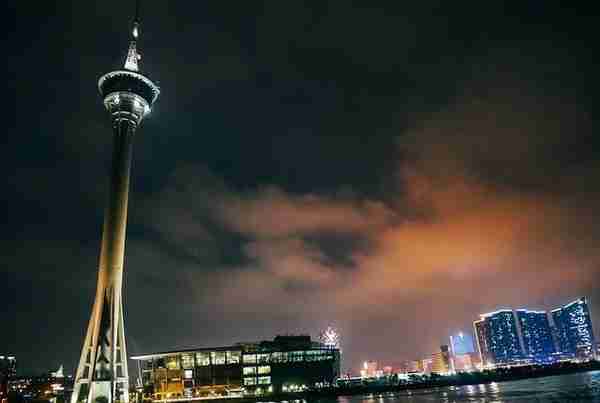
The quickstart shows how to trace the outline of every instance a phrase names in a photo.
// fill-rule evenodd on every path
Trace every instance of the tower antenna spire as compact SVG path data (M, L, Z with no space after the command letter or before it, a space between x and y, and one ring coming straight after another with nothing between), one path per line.
M124 68L128 70L138 72L139 68L138 63L141 58L141 56L137 50L137 41L140 35L140 26L141 24L139 14L140 16L140 0L136 0L135 14L131 30L131 34L129 47L127 56L125 61Z
M135 12L131 35L132 33L132 39L138 39L139 35L139 29L141 24L140 17L140 10L141 0L136 0L135 7Z

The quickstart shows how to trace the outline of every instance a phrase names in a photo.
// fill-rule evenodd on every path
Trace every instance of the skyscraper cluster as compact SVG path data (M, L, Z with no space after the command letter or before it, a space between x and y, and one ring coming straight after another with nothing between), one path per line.
M589 359L595 357L595 342L589 310L586 298L582 297L568 304L553 310L549 314L545 311L534 311L526 309L504 309L480 315L480 319L475 321L473 325L482 364L489 366L493 365L497 366L531 362L538 363L547 363L562 359Z

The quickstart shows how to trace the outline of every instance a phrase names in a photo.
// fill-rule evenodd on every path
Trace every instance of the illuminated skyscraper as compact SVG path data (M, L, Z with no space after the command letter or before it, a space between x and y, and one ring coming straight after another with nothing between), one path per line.
M477 347L479 352L480 360L482 365L488 365L493 364L493 357L489 348L488 344L489 325L483 318L473 322L474 332L476 337Z
M107 207L105 212L96 295L77 370L71 402L101 403L128 402L129 396L129 382L123 313L122 292L122 284L131 160L133 148L134 133L144 118L148 115L159 94L159 88L149 79L140 73L138 64L140 56L137 50L140 24L136 6L136 15L132 27L128 52L122 69L110 72L99 78L98 87L105 107L110 114L113 130L113 151Z
M525 357L538 362L546 362L552 360L552 354L555 352L550 325L546 311L532 311L525 309L518 309L516 312L522 338Z
M499 365L507 364L522 360L524 356L518 330L517 322L511 308L480 315L482 320L474 322L475 329L483 363Z
M594 353L595 341L589 309L586 298L582 297L551 312L553 321L555 325L557 334L557 344L561 354L568 357L587 358L591 358Z
M452 354L457 355L469 354L474 352L474 345L472 336L469 333L459 332L458 334L450 336L450 345L452 352Z

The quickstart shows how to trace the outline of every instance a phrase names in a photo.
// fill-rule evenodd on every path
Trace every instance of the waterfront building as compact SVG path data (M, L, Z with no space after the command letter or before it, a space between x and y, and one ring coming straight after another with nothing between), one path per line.
M432 363L431 372L439 374L446 374L450 372L452 368L451 367L451 363L450 350L448 345L440 345L440 351L436 352L432 354Z
M515 311L518 321L524 354L526 358L539 363L549 362L553 360L553 354L556 353L552 337L552 333L548 316L546 311L533 311L525 309L519 309Z
M482 358L485 364L504 365L523 361L524 357L521 340L520 339L517 320L511 309L504 309L481 315L481 320L474 323L475 328Z
M422 361L420 360L411 360L409 361L405 361L402 365L402 372L407 373L418 373L423 372Z
M431 358L425 358L421 360L421 364L422 372L426 374L431 374L433 371L433 358L429 357Z
M340 354L338 349L311 341L310 336L278 336L272 341L238 344L230 346L173 351L133 356L132 359L140 361L144 398L149 400L166 402L184 399L208 397L240 397L250 395L267 395L272 393L293 392L332 385L340 373Z
M490 350L488 345L489 329L489 324L483 319L479 319L473 323L474 330L476 338L477 346L479 353L479 358L482 366L487 366L493 364L493 358Z
M378 363L375 361L365 361L363 364L361 371L360 369L360 374L362 378L369 378L376 377L378 372Z
M552 318L556 331L557 346L560 354L564 357L586 359L593 358L594 354L595 339L588 305L585 296L578 299L551 311Z
M451 351L453 355L460 355L472 353L474 352L474 344L472 336L469 333L459 332L458 334L450 336L450 343Z
M459 354L453 356L453 364L455 372L466 372L471 371L475 369L475 364L472 358L473 353L468 354Z

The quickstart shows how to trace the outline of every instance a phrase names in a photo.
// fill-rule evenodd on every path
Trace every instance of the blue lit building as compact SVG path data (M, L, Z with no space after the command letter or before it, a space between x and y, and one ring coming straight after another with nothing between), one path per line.
M473 339L470 334L459 332L458 334L450 336L450 344L452 351L453 355L461 355L465 354L474 353L474 346Z
M570 303L552 311L552 317L556 330L557 346L562 356L570 358L592 358L594 354L595 342L590 314L586 298L582 297Z
M523 352L520 340L517 321L511 309L505 309L482 315L481 316L483 323L478 326L484 329L487 359L487 363L492 363L496 365L503 365L522 361L525 358Z
M520 330L524 353L525 357L534 361L543 363L552 361L555 350L550 324L546 311L532 311L525 309L518 309L516 313Z

